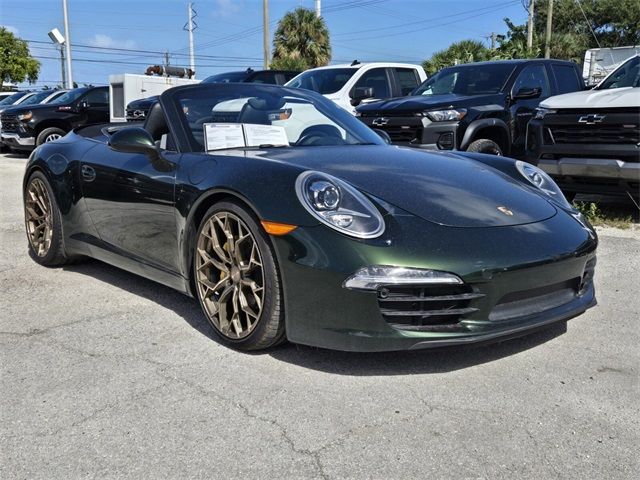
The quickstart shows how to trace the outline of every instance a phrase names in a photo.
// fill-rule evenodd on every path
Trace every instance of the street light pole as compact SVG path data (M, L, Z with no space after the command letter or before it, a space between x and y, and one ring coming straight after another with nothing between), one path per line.
M68 17L67 0L62 0L63 6L63 11L65 34L66 63L67 68L66 69L66 87L70 89L73 88L73 81L71 55L71 48L70 31Z

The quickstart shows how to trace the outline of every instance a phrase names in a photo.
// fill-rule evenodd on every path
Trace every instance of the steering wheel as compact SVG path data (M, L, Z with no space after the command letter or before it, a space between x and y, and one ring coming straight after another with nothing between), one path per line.
M330 125L315 125L305 128L295 144L297 146L314 146L337 145L344 145L345 143L337 127Z

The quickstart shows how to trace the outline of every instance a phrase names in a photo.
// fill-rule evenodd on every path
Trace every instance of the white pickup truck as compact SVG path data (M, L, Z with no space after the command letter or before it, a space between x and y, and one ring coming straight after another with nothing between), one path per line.
M426 78L426 74L423 68L418 65L401 63L362 63L355 61L350 64L333 65L306 70L285 84L286 86L316 91L353 114L357 113L355 107L361 103L382 100L388 98L406 96L422 83Z
M640 55L635 55L622 64L591 90L577 92L551 97L541 102L534 118L528 123L527 140L527 159L551 175L570 199L577 193L588 193L630 195L637 199L640 195Z

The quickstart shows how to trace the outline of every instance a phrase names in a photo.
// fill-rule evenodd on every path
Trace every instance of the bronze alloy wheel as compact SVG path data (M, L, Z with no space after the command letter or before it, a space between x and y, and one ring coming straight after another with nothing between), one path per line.
M48 192L42 180L38 178L33 178L27 188L25 202L25 212L26 226L29 242L34 252L40 257L46 256L51 246L53 231L52 208Z
M224 336L233 340L243 339L251 333L258 323L264 302L265 283L262 257L256 240L243 220L234 214L226 211L219 211L212 215L201 229L196 248L196 285L206 314L216 329Z

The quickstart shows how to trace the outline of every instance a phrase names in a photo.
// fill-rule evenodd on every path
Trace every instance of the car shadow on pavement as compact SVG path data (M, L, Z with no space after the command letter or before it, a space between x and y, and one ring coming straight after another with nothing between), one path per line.
M380 376L443 373L459 370L493 361L523 352L556 338L567 331L567 322L562 322L522 337L482 346L449 347L432 350L362 353L336 351L288 343L260 352L238 353L248 355L269 355L279 361L301 367L333 374L353 376ZM206 320L196 300L172 289L118 268L95 260L65 266L65 270L89 276L156 303L174 312L181 317L193 328L212 340L219 343L212 327Z

